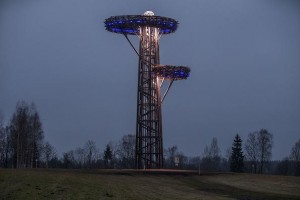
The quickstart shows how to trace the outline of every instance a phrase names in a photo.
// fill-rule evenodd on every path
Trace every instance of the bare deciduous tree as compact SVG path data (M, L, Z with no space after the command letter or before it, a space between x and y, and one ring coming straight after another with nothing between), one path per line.
M46 142L43 148L42 154L44 155L42 156L46 164L46 168L48 168L48 165L49 161L55 157L56 157L56 152L54 147L48 142Z
M118 148L117 154L119 158L120 160L121 158L121 164L123 168L134 168L135 160L135 136L130 134L126 135L124 135L119 143Z
M300 138L291 149L290 158L294 165L294 171L295 175L299 176L300 174Z
M246 155L246 159L251 162L251 171L255 173L257 172L257 166L259 154L259 151L257 137L257 133L255 132L250 132L248 135L248 137L245 144Z
M165 150L165 165L167 168L171 168L175 167L175 158L178 153L178 148L175 144L174 146L170 147Z
M3 117L0 111L0 167L3 167L5 162L5 155L6 141L6 137L5 130L3 122Z
M221 158L220 149L218 145L218 142L217 138L214 137L212 140L211 145L205 147L204 152L202 156L201 164L201 168L211 171L216 171L220 169Z
M77 147L74 152L74 154L75 160L79 168L82 168L86 159L85 150L83 148L79 147Z
M252 171L256 173L258 168L260 173L263 173L265 169L266 165L270 160L272 155L273 139L273 138L272 134L268 132L269 131L265 129L261 129L260 131L253 132L248 134L248 138L245 145L246 155L247 160L251 162ZM259 168L258 167L259 164Z
M95 142L91 140L88 140L85 145L84 147L86 158L86 162L89 168L92 168L92 164L95 160L97 155L97 150Z
M13 164L16 168L20 168L37 166L37 162L40 158L42 148L43 140L43 134L42 125L38 114L36 108L33 103L30 107L26 102L22 101L17 103L16 110L13 115L10 121L9 128L9 132L11 143Z
M69 151L65 153L63 153L63 164L64 168L72 168L76 167L73 165L75 164L74 151L72 150L70 151Z
M31 168L33 168L33 163L38 161L40 159L43 147L44 146L43 141L44 137L43 133L42 124L40 120L39 114L37 113L36 108L34 104L32 104L30 110L30 116L29 121L30 125L30 130L28 136L28 145L27 150L28 148L28 153L32 155L27 155L31 158L30 165L31 163ZM35 163L36 165L37 167L37 163Z
M263 173L266 165L270 160L272 155L273 139L273 135L265 129L261 129L258 133L257 139L258 139L259 156L260 164L260 173Z
M183 152L179 151L177 146L175 145L173 146L168 148L164 151L165 153L165 160L164 164L166 168L179 168L183 169L185 167L189 164L189 160L187 156L185 156ZM197 161L199 164L199 160ZM196 158L198 159L200 158Z
M217 138L214 137L212 140L210 148L209 153L211 156L211 157L215 158L213 157L220 157L220 151L221 153L219 146L218 147L218 142Z

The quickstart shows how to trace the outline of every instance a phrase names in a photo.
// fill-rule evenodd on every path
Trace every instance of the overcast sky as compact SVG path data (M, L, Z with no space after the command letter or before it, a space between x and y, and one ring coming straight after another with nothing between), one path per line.
M175 33L160 37L160 59L162 64L186 65L191 67L191 77L187 80L174 83L163 105L163 130L165 147L176 145L189 156L201 155L206 144L210 143L213 137L217 137L223 154L231 146L234 135L238 132L245 141L248 133L263 128L268 129L274 136L273 159L280 159L289 154L291 148L300 137L300 1L284 0L160 0L22 0L0 0L0 111L7 122L10 118L19 99L35 103L40 114L45 134L45 139L54 145L59 153L81 146L90 139L95 141L102 151L108 142L119 140L124 134L135 134L137 81L138 58L123 36L105 31L103 20L114 15L141 14L150 9L157 15L174 18L180 22L178 29ZM138 38L133 36L129 38L137 45Z

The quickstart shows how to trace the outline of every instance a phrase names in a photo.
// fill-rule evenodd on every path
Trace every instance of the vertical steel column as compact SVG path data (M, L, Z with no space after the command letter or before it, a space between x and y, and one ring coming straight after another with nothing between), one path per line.
M136 137L136 168L140 169L163 168L163 157L162 134L162 125L160 87L160 78L153 76L153 67L159 65L159 28L144 26L140 28L139 66L138 73L138 83L137 106L137 114Z

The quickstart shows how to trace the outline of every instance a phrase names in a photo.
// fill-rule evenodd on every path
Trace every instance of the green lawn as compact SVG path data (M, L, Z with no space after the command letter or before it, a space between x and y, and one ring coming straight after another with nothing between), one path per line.
M241 174L226 174L204 175L200 176L194 175L146 175L110 170L74 170L22 170L0 169L0 199L20 199L24 200L57 199L129 199L127 200L142 199L178 199L182 200L187 199L198 199L209 200L228 199L251 200L265 200L300 199L300 177L294 177L263 175Z

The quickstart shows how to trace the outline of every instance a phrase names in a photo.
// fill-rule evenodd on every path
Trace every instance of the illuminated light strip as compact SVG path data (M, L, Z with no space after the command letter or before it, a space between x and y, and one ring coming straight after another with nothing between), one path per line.
M105 24L106 30L111 32L125 34L129 34L134 35L139 33L139 27L144 26L159 28L160 32L160 34L168 34L176 31L178 25L177 21L171 18L164 17L158 16L133 15L125 15L123 16L113 16L105 20Z
M153 74L156 76L161 77L167 79L171 79L178 80L187 79L190 75L190 71L191 71L189 67L181 66L162 65L161 65L153 68Z

